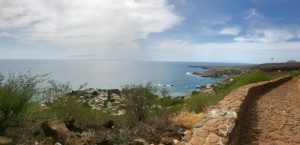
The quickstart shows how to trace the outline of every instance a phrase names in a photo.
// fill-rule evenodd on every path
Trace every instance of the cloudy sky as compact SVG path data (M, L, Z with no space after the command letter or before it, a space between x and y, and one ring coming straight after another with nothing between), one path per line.
M270 62L272 56L275 61L300 60L300 0L295 0L0 0L0 59L87 59L110 60L139 60L162 61L187 61L222 62L244 62L253 63Z

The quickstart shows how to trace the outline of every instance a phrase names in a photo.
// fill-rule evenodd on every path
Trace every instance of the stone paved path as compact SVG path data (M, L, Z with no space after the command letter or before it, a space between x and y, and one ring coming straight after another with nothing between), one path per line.
M247 124L243 128L240 140L240 145L300 145L300 77L299 77L285 83L262 96L258 96L252 99L247 109L245 124Z

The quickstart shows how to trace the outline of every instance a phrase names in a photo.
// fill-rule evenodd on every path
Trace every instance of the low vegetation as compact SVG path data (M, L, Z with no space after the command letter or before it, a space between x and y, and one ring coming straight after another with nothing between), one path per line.
M39 124L45 121L55 119L68 120L72 118L86 131L93 131L94 144L108 143L115 144L127 144L138 137L154 143L159 143L162 138L172 137L180 140L183 131L187 128L192 128L196 121L200 119L204 116L202 112L208 107L215 104L226 96L230 92L235 89L248 84L262 81L266 81L286 75L291 75L295 76L300 74L299 70L287 72L274 72L252 71L242 75L238 75L232 79L227 79L215 84L213 93L194 92L188 97L180 97L172 98L165 87L159 90L149 83L145 85L128 85L123 88L120 93L125 96L125 103L120 108L126 110L126 115L114 115L108 110L93 110L87 103L79 103L76 99L81 92L73 93L69 83L61 83L54 81L46 81L48 75L31 75L30 73L22 74L11 74L7 76L0 75L0 134L3 134L5 129L12 127L23 127L30 122L35 122L35 124ZM97 96L97 92L93 92L92 95ZM38 85L43 82L42 88Z

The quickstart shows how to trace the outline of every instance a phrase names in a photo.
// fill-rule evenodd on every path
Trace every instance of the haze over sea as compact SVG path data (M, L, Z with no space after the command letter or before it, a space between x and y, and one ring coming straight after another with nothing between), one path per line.
M190 67L188 66L203 65L237 65L239 64L213 63L189 62L157 62L135 61L109 61L87 60L0 60L0 72L5 74L10 73L17 73L21 72L26 73L29 69L32 74L41 74L50 73L51 78L60 82L70 82L73 88L76 89L82 84L87 83L87 87L106 89L113 89L118 88L118 89L127 84L144 84L148 82L151 82L159 88L166 85L172 96L185 95L194 90L196 86L205 85L209 83L213 83L223 79L221 78L207 78L191 75L190 72L195 72L206 71L203 69Z

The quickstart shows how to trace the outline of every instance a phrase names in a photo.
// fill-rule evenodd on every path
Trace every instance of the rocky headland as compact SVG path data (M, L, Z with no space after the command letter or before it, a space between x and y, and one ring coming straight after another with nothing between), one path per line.
M248 69L249 66L190 66L188 67L200 68L205 69L205 71L199 72L194 72L191 74L197 75L203 77L210 77L217 78L224 77L226 78L244 74L248 71L249 67Z

